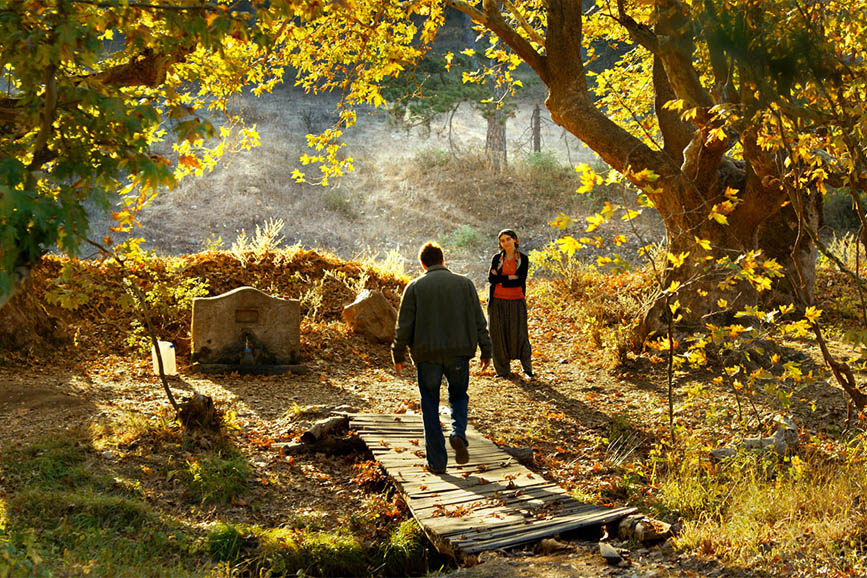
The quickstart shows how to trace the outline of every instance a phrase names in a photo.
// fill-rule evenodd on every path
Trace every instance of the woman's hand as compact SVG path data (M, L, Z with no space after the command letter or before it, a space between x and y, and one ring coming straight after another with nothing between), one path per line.
M513 275L509 275L508 278L510 280L516 280L520 278L516 275L512 274Z
M496 275L497 275L497 271L495 269L491 269L491 274Z

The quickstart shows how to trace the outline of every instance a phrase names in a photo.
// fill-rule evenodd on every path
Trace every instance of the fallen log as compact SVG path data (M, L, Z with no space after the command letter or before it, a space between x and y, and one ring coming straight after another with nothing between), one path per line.
M284 456L289 456L307 453L307 454L322 453L329 455L346 455L362 453L368 451L366 446L358 436L347 436L345 437L328 437L309 443L296 442L278 443L272 444L273 448L278 450Z
M313 443L323 438L327 434L333 430L343 427L348 427L349 421L348 416L333 416L319 421L315 423L305 432L301 436L301 442L308 444Z
M641 514L632 514L622 519L618 526L618 534L621 539L626 540L633 540L643 544L661 541L669 537L672 533L670 524L656 520L651 519Z
M530 466L534 464L534 454L532 448L527 448L503 446L501 449L513 457L520 463L524 465Z

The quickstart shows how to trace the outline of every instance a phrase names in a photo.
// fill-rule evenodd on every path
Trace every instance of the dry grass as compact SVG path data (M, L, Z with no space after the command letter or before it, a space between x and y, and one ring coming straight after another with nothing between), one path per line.
M543 124L543 153L529 156L529 134L525 131L534 102L519 103L516 116L509 120L509 168L501 174L492 172L483 158L485 122L470 105L462 106L453 120L451 140L444 120L425 135L395 128L384 111L359 111L358 125L347 132L345 154L352 157L356 170L325 187L296 183L291 177L293 169L308 170L298 159L307 152L305 134L328 127L336 101L333 96L313 97L291 87L279 87L274 93L257 99L248 95L237 99L235 106L258 131L262 144L253 150L228 153L213 171L200 178L186 178L174 191L163 191L142 217L143 228L135 231L163 254L195 253L204 247L228 248L242 235L249 237L270 218L283 220L286 243L330 251L345 259L361 255L384 255L397 252L412 269L418 247L428 239L446 240L462 227L472 228L483 242L452 246L451 263L466 273L484 269L484 262L496 248L493 237L502 227L514 227L533 248L539 248L557 233L546 223L561 211L583 212L582 201L575 198L576 183L570 162L587 161L592 153L549 121ZM96 219L93 236L101 238L109 221Z
M867 520L867 466L862 442L832 460L818 452L804 458L781 459L749 453L743 453L717 466L697 457L698 448L692 448L696 453L670 465L674 467L671 475L661 483L660 495L662 502L684 514L686 521L677 542L679 547L724 560L735 565L777 573L795 572L799 575L864 575L867 569L863 554L863 529Z

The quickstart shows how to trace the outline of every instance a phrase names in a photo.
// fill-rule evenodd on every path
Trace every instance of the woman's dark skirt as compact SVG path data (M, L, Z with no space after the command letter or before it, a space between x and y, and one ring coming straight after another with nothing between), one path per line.
M526 300L522 299L512 300L492 298L488 306L488 313L491 339L493 343L493 363L497 375L506 376L510 374L510 360L515 359L520 360L524 371L528 376L532 376L531 349L528 333Z

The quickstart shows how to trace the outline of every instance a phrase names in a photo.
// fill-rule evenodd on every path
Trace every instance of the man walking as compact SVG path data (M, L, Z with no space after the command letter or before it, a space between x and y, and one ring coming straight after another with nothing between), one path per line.
M405 362L407 345L416 364L424 426L428 468L432 473L445 473L448 459L438 412L442 377L446 376L451 410L451 428L450 443L454 450L457 464L466 464L469 460L466 436L468 402L469 362L475 355L477 347L481 347L481 366L483 370L489 365L492 354L492 344L474 283L466 277L452 273L445 267L442 248L434 242L429 242L421 248L418 256L425 272L406 286L401 302L392 353L395 370L399 377Z

